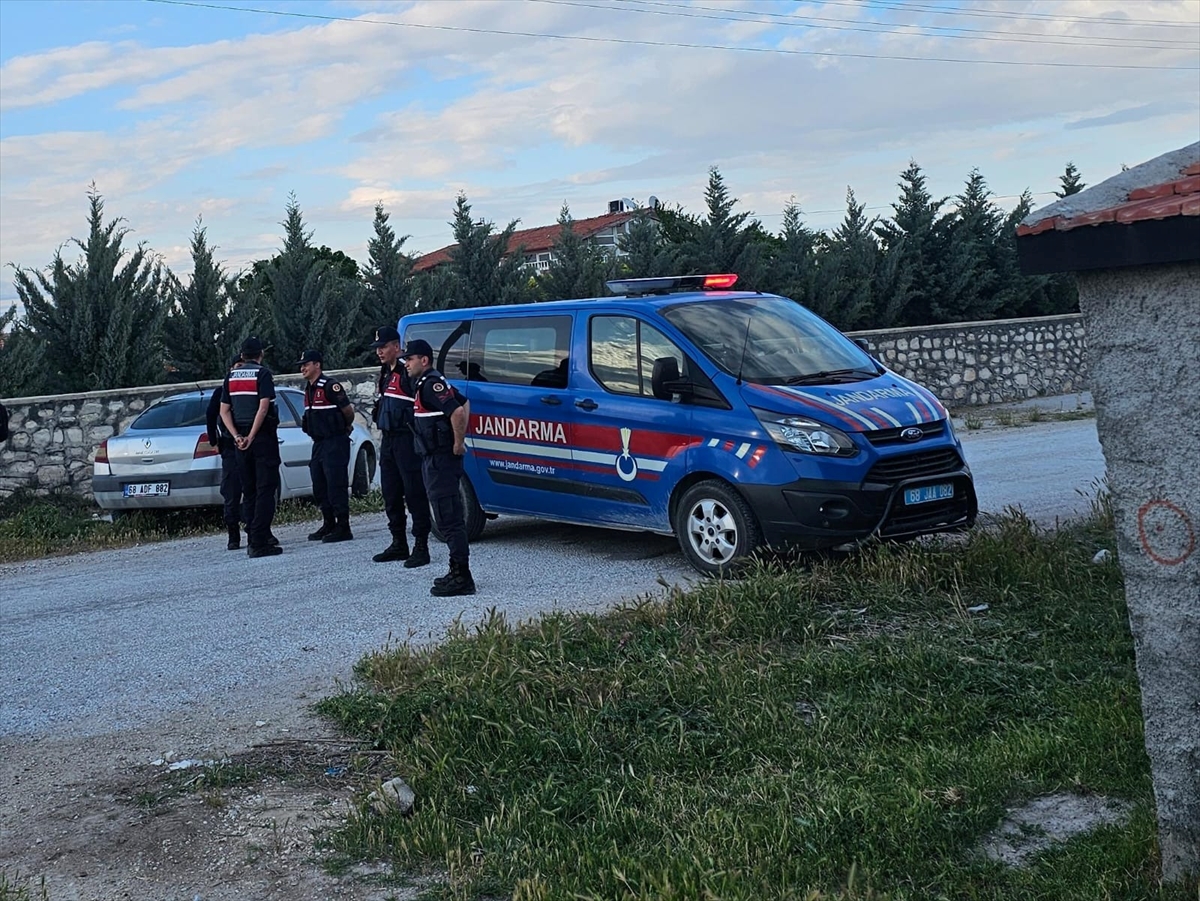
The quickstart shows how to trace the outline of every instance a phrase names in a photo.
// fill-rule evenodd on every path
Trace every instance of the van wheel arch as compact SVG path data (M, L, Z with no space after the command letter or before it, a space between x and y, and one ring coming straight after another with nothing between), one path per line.
M763 544L761 527L755 514L747 501L734 485L712 474L697 473L682 481L673 492L671 503L671 525L684 557L693 568L706 575L717 576L728 574ZM703 517L709 517L716 532L706 536L698 526Z

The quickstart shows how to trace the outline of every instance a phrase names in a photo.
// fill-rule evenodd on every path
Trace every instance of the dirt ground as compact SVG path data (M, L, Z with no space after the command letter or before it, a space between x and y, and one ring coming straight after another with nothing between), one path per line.
M31 900L46 897L52 901L177 901L400 901L416 896L420 883L395 877L387 863L359 864L333 876L321 865L334 857L325 840L330 830L345 818L365 789L395 774L382 771L383 759L334 734L325 723L302 708L284 711L270 721L216 722L212 715L192 714L146 729L113 733L100 738L4 739L0 746L0 889L28 887Z

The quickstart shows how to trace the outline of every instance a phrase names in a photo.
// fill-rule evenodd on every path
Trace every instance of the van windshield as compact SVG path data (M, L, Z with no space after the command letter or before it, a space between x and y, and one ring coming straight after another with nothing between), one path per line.
M717 366L726 373L758 384L828 384L859 381L874 378L882 371L872 358L830 325L797 303L784 297L760 297L703 301L663 308L662 314Z

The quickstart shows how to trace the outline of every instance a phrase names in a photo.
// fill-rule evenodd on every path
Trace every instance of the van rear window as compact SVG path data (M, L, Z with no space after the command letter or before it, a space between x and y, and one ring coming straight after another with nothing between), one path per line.
M567 315L512 317L475 320L469 362L469 376L471 380L546 388L567 388L572 317Z
M467 352L472 322L468 320L459 322L447 321L420 323L409 326L402 337L404 344L416 339L423 339L430 344L434 352L433 367L449 378L467 378Z

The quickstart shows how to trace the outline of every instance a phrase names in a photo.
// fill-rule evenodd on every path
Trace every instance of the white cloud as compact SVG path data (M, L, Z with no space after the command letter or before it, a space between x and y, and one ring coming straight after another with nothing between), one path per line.
M720 166L733 193L771 225L792 194L808 209L841 209L847 183L873 207L892 202L897 174L912 157L924 166L936 194L957 191L971 166L979 166L997 192L1050 189L1067 159L1074 159L1089 181L1194 139L1200 127L1200 87L1195 73L865 60L835 54L866 53L1015 61L1055 60L1195 65L1197 53L1027 44L792 27L770 28L760 22L634 14L622 8L466 1L338 4L336 14L433 26L699 44L754 44L826 54L805 56L566 41L343 21L311 23L272 33L249 33L261 20L230 14L226 39L188 46L154 47L133 40L97 41L9 58L0 68L0 105L7 117L0 153L0 260L41 266L66 238L83 230L87 185L94 181L110 204L175 266L198 213L235 268L276 250L286 190L295 190L318 240L361 255L375 202L384 202L397 229L423 250L445 245L455 193L465 191L478 213L502 224L519 216L528 227L552 222L565 199L577 217L597 214L612 197L651 194L698 210L709 165ZM777 7L858 27L863 16L1054 37L1148 34L1177 40L1198 38L1192 1L1139 3L1135 19L1173 19L1179 26L1153 31L1086 24L1069 18L1111 13L1112 5L1081 0L1063 3L975 3L972 12L1029 13L1025 18L953 18L830 4ZM112 127L80 130L55 110L92 95L109 105ZM719 4L746 13L763 20L761 3Z

